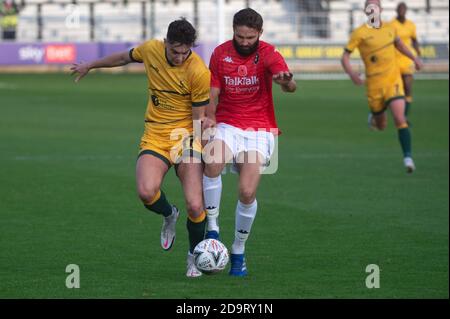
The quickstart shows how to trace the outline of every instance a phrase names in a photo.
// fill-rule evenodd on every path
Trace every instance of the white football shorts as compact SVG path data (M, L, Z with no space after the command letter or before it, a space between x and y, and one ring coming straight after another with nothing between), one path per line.
M268 166L275 147L275 140L274 136L271 132L263 131L248 131L223 123L217 124L213 139L219 139L223 141L233 153L233 161L236 162L237 157L241 152L256 151L263 156L264 161L263 166Z

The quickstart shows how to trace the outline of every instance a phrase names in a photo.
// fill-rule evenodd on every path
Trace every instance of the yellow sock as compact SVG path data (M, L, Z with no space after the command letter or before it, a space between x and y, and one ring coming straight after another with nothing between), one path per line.
M194 223L200 223L205 220L206 216L206 212L204 210L198 217L194 218L189 215L188 214L188 219Z

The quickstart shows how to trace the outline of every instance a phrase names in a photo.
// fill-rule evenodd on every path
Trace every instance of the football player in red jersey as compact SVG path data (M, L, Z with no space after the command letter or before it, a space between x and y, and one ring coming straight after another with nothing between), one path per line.
M275 117L271 83L279 84L284 92L295 92L296 83L284 59L274 46L260 40L263 30L263 20L260 14L248 7L236 13L233 20L234 38L216 47L210 59L211 81L210 100L203 123L203 131L213 128L214 134L204 150L205 167L203 180L205 205L208 218L207 238L219 238L218 219L222 187L221 173L227 163L232 163L239 175L239 198L236 209L235 239L231 249L231 266L230 275L239 276L247 275L244 253L246 241L250 232L257 210L256 192L264 166L268 163L273 153L275 136L279 134Z

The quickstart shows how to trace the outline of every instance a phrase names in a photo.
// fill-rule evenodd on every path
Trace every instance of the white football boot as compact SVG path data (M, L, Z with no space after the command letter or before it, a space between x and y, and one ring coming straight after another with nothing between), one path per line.
M161 245L164 250L170 250L175 240L176 234L176 223L179 216L179 211L176 206L172 205L172 214L167 217L163 217L163 223L161 233Z
M189 252L188 251L187 260L187 269L186 276L189 277L193 278L194 277L198 277L202 275L202 274L198 269L195 264L195 256Z
M404 164L407 170L407 173L413 173L416 169L413 159L410 157L405 157L404 160Z

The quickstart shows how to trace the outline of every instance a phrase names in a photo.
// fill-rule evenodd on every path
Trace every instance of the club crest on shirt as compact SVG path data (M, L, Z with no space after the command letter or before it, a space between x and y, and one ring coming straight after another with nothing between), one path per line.
M244 65L240 65L238 68L238 72L239 76L243 77L247 76L248 72L247 67Z
M184 80L180 80L178 86L182 89L186 89L185 82Z
M157 106L160 104L158 97L155 95L151 95L151 98L154 105Z
M254 59L254 64L257 64L259 61L259 55L257 52Z

